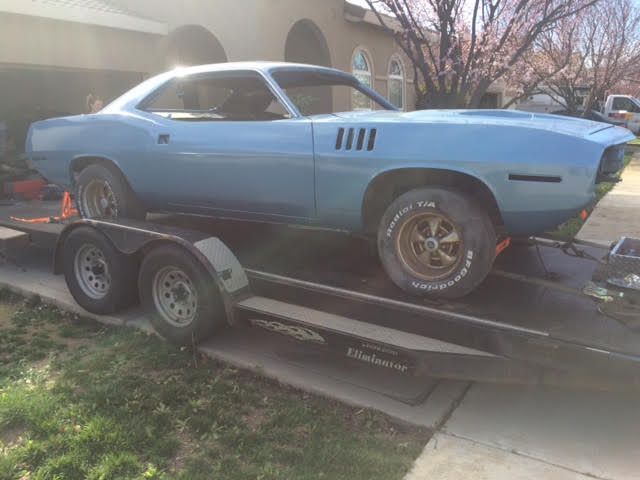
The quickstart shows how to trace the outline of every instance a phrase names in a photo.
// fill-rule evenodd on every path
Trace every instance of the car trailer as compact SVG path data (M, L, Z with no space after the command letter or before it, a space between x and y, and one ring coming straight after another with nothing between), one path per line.
M563 244L549 240L530 240L512 245L498 258L494 271L476 292L459 301L442 301L411 297L392 285L359 240L336 234L304 231L233 223L166 215L153 217L148 221L83 219L59 223L23 223L12 218L43 215L34 206L0 206L0 224L5 230L4 248L22 248L28 243L53 248L54 272L63 274L76 301L91 313L104 314L132 306L139 298L150 311L153 326L167 339L182 345L196 343L226 327L264 329L292 339L304 352L343 362L364 364L389 374L496 382L549 384L606 389L637 389L640 385L640 292L637 284L640 273L640 241L625 238L612 249L596 245Z

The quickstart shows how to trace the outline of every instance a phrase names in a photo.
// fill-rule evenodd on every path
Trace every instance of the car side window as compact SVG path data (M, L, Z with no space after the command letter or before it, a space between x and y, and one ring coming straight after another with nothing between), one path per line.
M636 106L629 98L619 97L614 99L612 107L613 110L619 110L637 113L639 109Z
M292 117L287 110L269 88L263 78L257 72L219 72L207 74L197 74L173 79L141 103L140 109L174 120L183 121L274 121Z

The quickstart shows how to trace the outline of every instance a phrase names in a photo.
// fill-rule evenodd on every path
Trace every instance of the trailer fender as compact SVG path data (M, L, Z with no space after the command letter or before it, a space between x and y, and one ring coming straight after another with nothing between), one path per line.
M141 259L147 252L160 245L170 243L178 245L204 265L217 285L224 303L228 324L237 325L234 315L236 303L250 295L248 278L241 264L231 251L220 239L206 235L200 232L155 224L151 226L147 223L134 221L106 221L91 219L82 219L67 225L61 233L55 246L53 270L56 275L63 271L63 254L65 241L71 232L78 228L87 226L96 229L106 237L118 251L130 255L139 255Z

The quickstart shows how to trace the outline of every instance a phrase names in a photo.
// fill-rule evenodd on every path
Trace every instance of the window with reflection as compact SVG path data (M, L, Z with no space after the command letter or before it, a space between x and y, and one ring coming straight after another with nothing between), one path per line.
M388 97L391 103L400 109L405 109L405 97L404 92L405 84L404 71L403 66L399 59L393 58L390 62L388 76Z
M366 53L362 50L358 50L353 57L352 68L353 75L363 84L373 89L373 80L371 63ZM352 106L353 110L369 110L373 107L371 99L360 92L355 91L352 96Z

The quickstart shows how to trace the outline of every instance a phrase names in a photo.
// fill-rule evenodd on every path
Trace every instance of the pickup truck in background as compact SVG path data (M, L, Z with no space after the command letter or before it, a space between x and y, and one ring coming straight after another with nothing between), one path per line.
M598 106L594 105L592 110L585 115L581 106L577 111L567 111L565 106L549 95L544 93L538 93L527 98L517 103L513 108L517 110L535 113L551 113L566 116L586 118L590 120L609 123L627 128L637 135L640 135L640 100L630 95L613 94L608 96L605 102L601 104L602 108L600 111Z
M602 113L611 122L625 127L632 131L636 135L640 134L640 100L634 97L627 95L609 95L605 101Z

